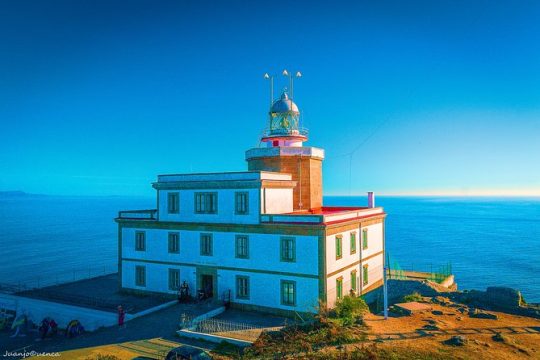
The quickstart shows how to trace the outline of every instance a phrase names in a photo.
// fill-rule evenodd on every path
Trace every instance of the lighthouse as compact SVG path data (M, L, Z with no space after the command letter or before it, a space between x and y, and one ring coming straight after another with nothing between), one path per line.
M245 151L248 171L166 174L158 175L152 186L156 190L157 207L153 209L120 211L116 220L118 224L118 259L121 291L139 294L164 294L174 296L183 283L193 290L188 296L223 304L223 300L233 308L295 317L302 313L311 313L322 304L330 308L346 295L363 296L368 303L377 299L383 280L385 211L382 207L375 207L372 194L368 206L322 206L322 164L325 150L307 145L309 132L301 126L301 110L294 100L292 77L288 75L290 84L274 101L272 77L268 76L271 91L266 123L262 117L260 126L264 128L259 147Z
M268 126L264 131L260 141L265 147L254 148L246 151L246 159L249 171L270 171L291 174L292 180L296 182L293 192L293 210L298 211L302 210L311 211L322 208L322 162L324 158L324 149L303 145L308 139L308 131L300 126L300 109L284 90L278 100L272 101L268 114Z

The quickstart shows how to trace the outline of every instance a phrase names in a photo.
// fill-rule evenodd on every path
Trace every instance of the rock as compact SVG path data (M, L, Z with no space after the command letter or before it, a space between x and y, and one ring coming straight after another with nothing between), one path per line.
M488 287L486 291L486 296L488 301L497 306L505 308L511 308L521 306L523 302L522 294L518 290L506 287Z
M498 318L499 317L495 314L490 313L478 310L479 309L474 309L474 311L469 312L469 316L473 318L477 318L488 319L497 320Z
M504 334L498 333L491 338L495 341L505 343L511 343L510 339L503 335Z
M458 316L459 317L456 317L457 322L458 321L462 321L463 320L462 317Z
M445 344L453 346L463 346L467 344L467 339L465 336L459 335L457 336L453 336L449 339L444 342Z
M434 315L443 315L443 312L439 310L433 310L432 313Z

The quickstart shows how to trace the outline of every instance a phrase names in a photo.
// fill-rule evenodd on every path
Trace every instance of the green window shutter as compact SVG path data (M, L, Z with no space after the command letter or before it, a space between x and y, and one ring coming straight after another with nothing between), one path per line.
M280 253L281 261L290 262L295 262L296 260L295 255L296 257L295 250L295 242L296 244L295 238L289 237L282 237L280 241Z
M356 253L356 234L355 232L351 232L350 235L350 253L352 254Z
M356 284L357 280L356 271L352 271L350 275L351 275L351 288L354 292L355 291L357 290L357 286Z
M282 280L281 283L281 301L282 305L295 306L296 304L296 282L292 281L288 281Z
M336 236L335 240L336 244L335 245L336 259L338 259L342 258L342 237L340 236Z
M363 285L367 285L369 281L368 276L368 266L366 265L364 266L363 267Z
M364 250L368 248L368 229L363 229L362 232L362 247Z
M342 299L343 295L343 287L342 289L343 282L342 278L338 278L337 280L336 278L336 295L337 299Z

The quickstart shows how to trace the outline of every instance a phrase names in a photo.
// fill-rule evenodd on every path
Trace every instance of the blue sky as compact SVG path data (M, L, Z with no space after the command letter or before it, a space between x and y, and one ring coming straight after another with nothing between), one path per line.
M310 129L309 145L325 148L324 185L325 194L359 194L371 189L381 194L540 194L540 3L533 1L429 1L323 2L95 1L4 1L0 3L0 190L22 190L35 193L97 195L152 195L151 182L161 173L232 171L245 170L244 151L255 146L266 121L269 87L262 74L301 70L304 76L295 85L295 99L303 114L304 125Z

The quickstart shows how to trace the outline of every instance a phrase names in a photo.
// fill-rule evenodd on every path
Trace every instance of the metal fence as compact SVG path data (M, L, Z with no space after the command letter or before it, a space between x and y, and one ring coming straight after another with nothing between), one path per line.
M111 275L118 272L118 265L110 266L105 266L82 268L76 269L69 271L43 275L39 275L34 277L28 278L23 281L9 282L10 281L0 282L0 293L12 294L32 290L41 289L45 287L53 286L92 278L102 276Z
M255 341L263 331L279 331L280 327L270 327L260 326L248 323L236 322L226 320L210 318L199 322L194 326L194 331L203 333L223 336L249 341Z
M452 274L452 266L451 261L445 264L439 265L431 263L411 263L404 266L394 259L389 258L387 259L388 273L388 278L391 279L405 280L410 279L424 279L439 283L443 282L446 279Z

